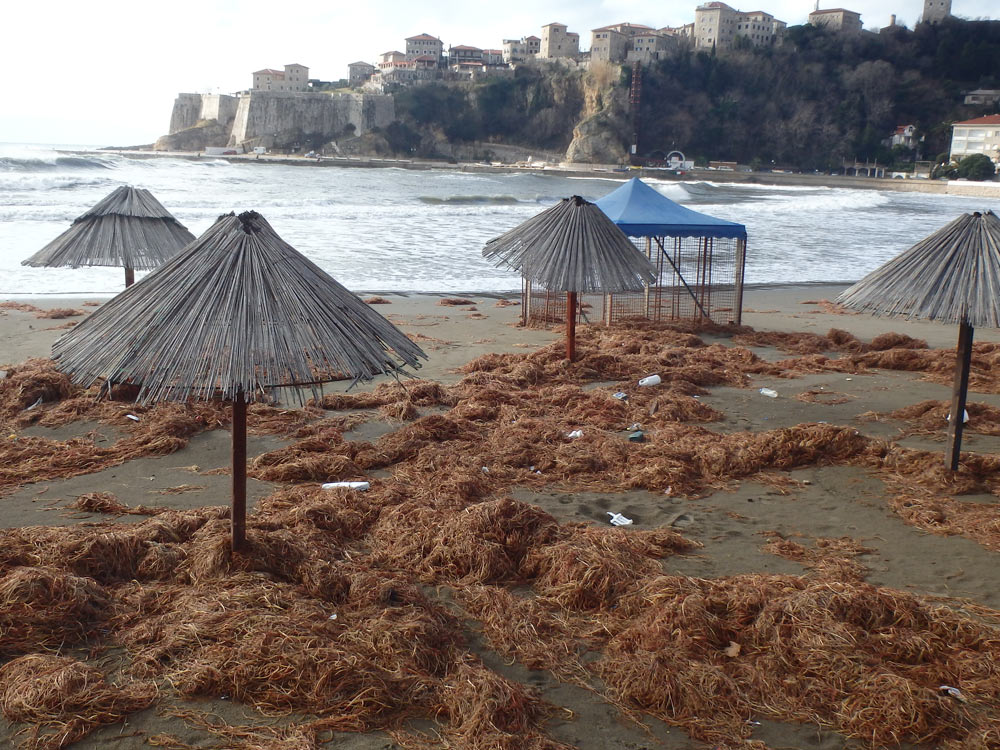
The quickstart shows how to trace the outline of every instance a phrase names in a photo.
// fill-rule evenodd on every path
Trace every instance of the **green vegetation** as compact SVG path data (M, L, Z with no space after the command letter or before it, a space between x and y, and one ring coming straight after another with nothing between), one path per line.
M700 164L712 159L746 164L829 170L857 160L875 162L897 170L909 170L917 158L947 163L952 122L989 114L997 108L963 106L961 92L978 88L1000 88L1000 21L969 22L952 19L938 25L920 25L914 32L901 27L879 34L844 35L808 25L789 28L782 44L758 49L744 44L720 53L680 48L667 59L644 69L638 143L640 156L679 149ZM627 68L584 73L557 66L519 67L516 77L476 83L435 83L403 89L396 94L397 123L381 133L395 152L434 157L442 141L499 143L564 152L576 128L586 122L588 138L606 133L614 143L630 144L632 127L625 111L631 71ZM915 124L920 142L916 148L883 145L897 125Z
M957 177L972 180L984 180L992 178L995 173L995 166L991 159L983 154L972 154L961 159L957 166Z
M808 169L833 169L857 159L897 165L912 161L918 154L904 147L890 149L881 143L900 124L915 124L924 141L919 150L924 158L949 148L952 122L985 114L984 109L961 106L961 91L978 88L1000 88L1000 22L967 22L953 20L937 25L920 25L914 32L901 28L882 34L842 35L811 26L789 27L783 44L770 48L742 48L719 54L682 49L645 72L639 146L643 153L679 148L691 157L785 165Z
M436 82L404 89L395 94L397 122L383 133L392 148L399 153L414 153L431 156L425 135L440 134L450 142L492 141L546 149L565 150L571 140L573 128L579 119L583 105L581 74L560 68L546 69L520 68L513 79L489 79L482 83L449 84Z

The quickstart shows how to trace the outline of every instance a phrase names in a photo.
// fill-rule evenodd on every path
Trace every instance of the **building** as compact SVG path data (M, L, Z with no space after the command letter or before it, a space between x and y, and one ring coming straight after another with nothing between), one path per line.
M405 46L406 55L408 59L425 56L432 56L435 60L440 61L443 56L443 44L441 40L425 33L405 39Z
M480 66L484 64L483 49L465 45L449 46L448 59L449 66L474 64Z
M916 126L912 124L907 125L898 125L890 138L886 140L886 145L890 147L901 145L911 149L915 149L919 141L916 135Z
M613 27L607 26L592 30L590 52L592 61L601 60L616 63L624 61L631 44L630 38Z
M815 10L808 15L808 23L817 27L823 27L835 31L856 34L860 34L863 29L860 13L840 8L835 9Z
M1000 90L977 89L969 92L965 92L963 103L967 105L994 105L1000 103Z
M951 12L952 0L924 0L921 22L935 24L951 16Z
M518 39L507 39L503 40L503 62L508 64L515 63L522 63L534 58L539 54L541 38L533 35L532 35Z
M350 87L359 87L365 84L372 76L376 69L374 65L361 61L348 64L349 74L348 78Z
M990 115L962 122L954 123L950 155L952 162L959 161L964 157L974 154L984 154L1000 165L1000 115Z
M484 65L491 66L497 66L504 65L504 54L503 50L495 49L484 49L482 52L482 58Z
M308 91L308 68L299 64L284 65L284 71L273 69L262 69L253 73L253 90L274 91Z
M747 39L755 46L772 44L780 33L784 31L786 24L763 11L742 12L733 8L722 2L709 2L695 8L694 41L696 48L730 48L739 36Z
M648 64L664 58L669 51L676 48L679 43L679 37L672 34L665 34L658 32L652 32L647 34L638 35L633 38L631 48L627 53L626 61L630 63L636 63Z
M569 32L566 25L558 23L550 23L542 28L542 33L539 50L537 57L544 59L575 57L579 55L579 33Z

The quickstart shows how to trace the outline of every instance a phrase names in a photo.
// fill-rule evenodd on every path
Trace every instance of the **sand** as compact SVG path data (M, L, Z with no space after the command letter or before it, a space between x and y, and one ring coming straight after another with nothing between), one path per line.
M540 507L561 523L584 522L605 528L610 510L633 519L635 529L671 528L703 546L692 553L664 559L663 573L712 579L753 573L802 575L808 572L804 564L765 551L767 540L785 538L810 546L816 539L850 537L869 550L857 558L868 583L922 596L957 597L1000 610L997 552L966 536L936 534L906 523L890 506L884 479L866 467L817 463L782 473L786 481L774 483L755 476L694 497L641 489L615 493L566 490L537 484L512 488L511 497ZM943 433L904 435L899 420L860 418L871 411L884 414L921 401L949 399L951 386L922 380L919 373L879 370L864 375L824 371L795 378L758 377L744 387L710 387L700 400L725 416L706 427L718 433L759 432L813 422L848 426L867 436L897 441L900 446L941 452ZM91 474L24 485L0 497L4 527L64 526L108 520L105 516L66 509L73 500L86 492L109 491L125 504L187 509L228 504L228 476L204 472L228 466L229 433L216 429L196 435L185 448L167 456L138 459ZM442 306L440 296L383 294L388 303L375 308L418 341L430 357L418 376L450 385L461 380L460 366L485 353L530 352L560 338L560 332L517 328L519 306L497 306L497 297L473 295L474 305ZM536 690L558 708L544 727L550 738L586 750L602 748L707 748L681 729L645 715L643 728L595 692L560 680L547 671L531 669L491 649L475 620L465 619L469 648L491 670ZM826 333L831 328L846 329L865 342L884 332L899 332L926 340L931 347L953 347L957 329L929 322L889 320L836 312L820 301L833 299L843 287L813 285L748 289L743 323L763 331ZM152 708L130 715L127 721L97 730L73 747L144 748L157 733L168 732L194 748L223 747L205 730ZM0 366L46 355L66 324L83 318L41 319L30 311L0 310ZM832 731L794 722L760 721L750 736L770 747L846 748L860 746ZM28 427L22 433L61 440L90 433L97 442L113 443L120 434L113 425L81 421L60 428ZM231 700L175 701L216 714L235 724L273 721ZM384 732L335 732L328 746L356 750L394 747ZM345 434L347 440L371 440L401 427L371 411L364 422ZM978 454L1000 453L1000 437L966 433L963 449ZM101 300L21 299L42 309L75 308L86 314ZM251 457L291 444L291 437L255 434L247 445ZM284 485L250 479L250 507ZM837 394L844 403L808 403L795 396L818 391ZM997 506L997 496L986 489L962 496L964 502ZM0 745L10 746L19 727L0 719ZM778 361L791 356L766 346L752 349L765 360ZM1000 395L972 393L969 400L1000 407ZM1000 341L1000 331L976 330L976 341ZM701 335L706 342L734 346L726 335ZM436 586L433 596L445 602L452 600L448 586ZM143 516L123 516L117 523L142 523ZM777 398L762 396L760 387L774 388ZM343 391L336 383L327 392Z

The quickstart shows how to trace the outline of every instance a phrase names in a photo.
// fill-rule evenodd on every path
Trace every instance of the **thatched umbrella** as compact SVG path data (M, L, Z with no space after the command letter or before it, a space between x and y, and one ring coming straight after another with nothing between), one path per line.
M232 521L234 551L245 547L246 455L246 403L270 399L273 389L291 387L301 400L305 388L318 397L320 383L348 378L369 379L377 375L398 373L403 365L418 367L424 352L393 325L280 238L259 213L224 216L174 258L103 306L53 344L53 357L58 368L86 387L103 378L105 391L120 383L138 385L138 402L222 399L233 402Z
M134 281L134 269L151 270L161 265L194 239L194 235L175 219L148 190L121 185L74 221L71 227L23 262L27 266L68 267L93 266L122 266L125 270L125 284L128 288Z
M881 315L897 315L959 324L959 332L946 464L952 470L957 470L958 466L971 360L974 326L1000 327L1000 219L991 212L964 214L874 271L840 295L837 300L844 306Z
M525 278L549 290L567 292L567 357L571 362L575 356L575 328L578 293L641 291L645 284L654 283L657 275L651 264L618 227L595 205L577 195L560 202L486 244L482 252L485 257L522 273Z

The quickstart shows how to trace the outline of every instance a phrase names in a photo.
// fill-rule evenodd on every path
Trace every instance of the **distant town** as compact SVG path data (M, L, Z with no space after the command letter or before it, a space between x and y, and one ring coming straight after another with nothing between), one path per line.
M539 34L501 40L496 49L447 43L430 33L420 33L402 40L402 48L377 53L373 60L349 63L346 77L332 82L310 77L308 66L296 63L253 71L251 89L230 95L179 95L169 133L173 134L212 118L228 129L229 146L263 149L278 144L266 134L292 129L303 119L303 109L289 100L285 105L254 103L250 97L294 97L322 95L323 119L348 127L355 136L386 125L394 119L391 93L436 81L455 82L515 77L520 66L564 66L571 69L592 69L597 64L644 66L662 60L681 45L701 51L740 49L780 44L788 24L765 11L743 11L716 0L696 6L693 22L677 27L656 27L627 21L590 30L589 49L581 50L581 34L558 21L542 26ZM951 150L953 161L972 154L983 154L1000 164L1000 114L954 123ZM820 9L818 1L807 23L843 35L885 34L900 28L892 14L878 31L865 29L859 12L843 8ZM903 146L920 154L922 138L914 124L904 122L884 134L885 147ZM920 23L937 24L951 17L951 0L924 0ZM978 89L964 92L965 104L996 105L1000 100L1000 90ZM855 164L851 169L858 174L882 177L886 166L877 164ZM913 175L924 171L929 176L931 166L929 161Z

